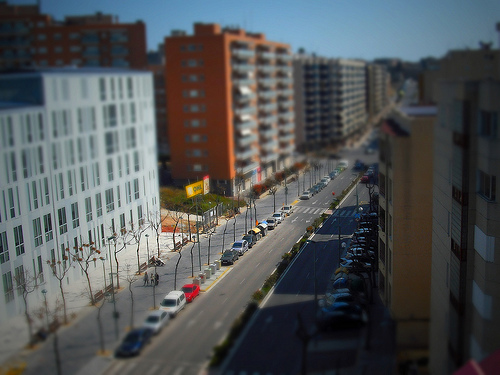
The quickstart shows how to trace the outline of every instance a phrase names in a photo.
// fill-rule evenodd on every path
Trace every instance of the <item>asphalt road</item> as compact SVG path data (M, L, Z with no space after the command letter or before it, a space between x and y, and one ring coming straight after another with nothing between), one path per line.
M332 199L332 190L339 194L354 178L349 168L333 181L322 191L307 201L298 201L295 205L295 212L274 230L261 240L243 257L234 265L219 282L179 313L138 357L129 360L115 359L110 356L102 365L101 373L125 375L140 372L145 375L162 374L197 374L204 369L214 346L224 338L234 320L241 312L249 301L252 294L261 287L264 281L272 272L282 257L304 233L306 227L328 207ZM84 314L69 326L61 329L58 335L58 342L63 374L77 374L91 362L95 362L100 343L96 321L97 309L89 307L89 312ZM219 226L209 240L207 236L202 236L199 255L197 246L188 245L183 249L177 277L177 289L184 284L192 281L191 275L199 272L198 255L201 260L206 265L209 251L211 260L218 258L224 248L229 248L234 238L239 239L245 231L245 220L247 229L251 228L250 213L243 213ZM153 287L143 287L140 279L131 286L134 297L134 307L131 306L131 295L126 287L116 295L116 307L120 314L116 330L112 316L113 304L105 302L101 314L103 321L106 349L113 352L132 321L137 327L153 305ZM273 196L269 195L257 201L257 219L264 220L285 203L292 203L303 190L320 180L322 176L335 167L337 162L324 160L320 169L301 175L299 181L288 184L288 194L283 187ZM48 340L36 350L29 353L25 374L56 374L52 340ZM157 306L164 295L174 289L174 270L178 254L171 253L166 265L157 269L160 276L160 285L155 290L154 300ZM362 149L342 152L341 157L350 160L351 166L356 158L375 159L374 155L365 156ZM190 254L193 249L193 268ZM256 212L252 210L252 221Z

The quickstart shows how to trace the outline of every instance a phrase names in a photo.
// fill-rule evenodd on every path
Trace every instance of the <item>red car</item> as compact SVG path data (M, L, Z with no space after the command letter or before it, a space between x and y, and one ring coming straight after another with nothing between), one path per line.
M366 174L362 176L360 180L361 183L368 183L370 179L370 176Z
M195 299L194 298L198 296L200 292L200 288L199 285L193 284L185 284L181 289L185 294L187 302L191 302Z

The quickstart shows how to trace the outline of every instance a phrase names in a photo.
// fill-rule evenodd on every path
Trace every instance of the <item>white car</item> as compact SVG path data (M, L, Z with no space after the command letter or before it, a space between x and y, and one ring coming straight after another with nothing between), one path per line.
M289 205L287 206L283 206L281 209L282 212L287 216L289 216L292 212L293 214L293 206Z
M244 255L244 253L248 251L249 247L248 242L245 240L241 240L234 242L231 248L231 250L236 250L240 256Z
M329 175L325 175L325 177L324 175L321 181L325 181L327 185L331 180L331 179Z
M284 217L284 214L281 212L276 212L271 216L276 219L277 224L279 224L283 221Z
M277 224L277 220L273 217L266 219L267 225L269 230L273 229L275 228Z
M310 191L304 191L300 197L300 199L305 200L309 199L313 196L312 195Z
M163 310L155 310L150 312L146 318L142 326L143 328L147 328L152 330L155 335L160 332L164 325L166 325L170 318L169 313Z
M185 295L183 291L172 291L166 295L160 304L160 310L166 311L171 317L175 317L178 313L180 311L185 307L186 303L186 299Z

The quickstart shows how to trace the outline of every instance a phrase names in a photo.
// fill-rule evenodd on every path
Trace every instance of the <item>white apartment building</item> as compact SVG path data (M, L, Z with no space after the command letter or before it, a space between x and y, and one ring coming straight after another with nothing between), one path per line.
M47 296L56 296L59 292L58 281L53 275L47 261L62 261L65 253L70 263L78 248L92 243L107 259L108 238L133 222L136 227L145 221L149 212L157 212L159 207L156 155L156 145L153 84L151 72L99 68L93 69L63 68L0 75L0 269L4 297L0 299L0 326L5 324L12 316L24 314L24 306L17 282L22 275L34 276L39 290L29 295L31 308L40 303L41 289L47 290ZM85 287L83 271L78 266L68 269L63 285L78 283ZM90 271L103 276L101 261L90 265ZM135 251L131 245L127 251Z
M334 59L304 55L297 55L293 62L296 130L296 143L304 150L313 150L319 145L325 146L329 144L345 142L352 135L366 126L367 120L366 91L366 63L362 61L343 59Z

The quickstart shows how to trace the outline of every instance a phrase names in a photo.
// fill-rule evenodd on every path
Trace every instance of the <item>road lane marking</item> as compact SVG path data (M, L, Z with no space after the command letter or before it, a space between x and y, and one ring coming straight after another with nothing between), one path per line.
M149 368L149 369L146 374L147 375L151 375L155 374L160 367L160 365L156 364Z
M222 326L222 322L221 321L216 321L214 324L214 328L212 329L216 330L218 329Z
M186 327L188 328L193 325L196 321L196 319L192 319L187 323Z
M181 375L184 371L184 367L179 367L174 371L173 375Z
M240 286L246 279L247 278L243 279L240 283Z
M256 263L255 269L256 268L260 265L260 261L257 265Z

